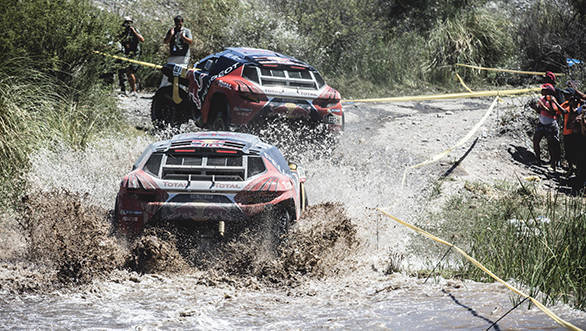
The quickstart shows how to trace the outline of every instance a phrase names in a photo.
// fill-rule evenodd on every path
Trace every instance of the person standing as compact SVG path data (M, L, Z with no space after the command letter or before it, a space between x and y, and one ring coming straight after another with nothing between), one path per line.
M579 151L579 133L575 126L577 114L577 110L580 104L580 98L576 91L569 87L567 91L569 95L569 99L561 104L563 117L563 141L565 153L565 158L568 164L568 174L574 173L574 168L577 163L577 154Z
M140 52L140 43L144 42L144 38L137 29L133 25L133 21L130 16L126 16L122 25L123 29L119 37L119 41L122 47L125 57L132 59L138 59ZM138 68L138 65L131 63L126 67L118 70L119 83L121 92L126 93L125 89L124 74L128 79L131 90L131 95L136 96L136 84L137 80L135 74Z
M548 143L548 149L550 156L550 164L555 173L558 162L560 159L561 150L559 136L559 127L556 120L561 111L561 107L554 96L555 92L554 86L550 84L543 84L541 87L541 92L542 96L534 106L534 108L539 114L539 120L533 139L534 151L537 162L541 165L541 157L540 143L544 135L547 139Z
M181 15L177 15L174 19L174 27L169 29L163 40L164 44L169 44L169 51L170 51L167 63L172 63L184 66L189 65L190 55L190 46L193 42L193 38L190 29L184 27L184 20ZM168 84L168 79L164 75L161 83L161 87Z

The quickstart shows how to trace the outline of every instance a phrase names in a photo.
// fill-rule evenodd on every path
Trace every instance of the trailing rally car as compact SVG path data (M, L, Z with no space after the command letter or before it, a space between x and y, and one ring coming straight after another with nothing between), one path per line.
M147 224L161 221L200 224L213 229L222 237L226 231L239 228L258 217L270 215L272 231L279 233L286 231L290 223L299 219L307 204L307 197L305 193L305 178L301 168L287 162L279 150L274 146L261 142L258 137L249 134L225 132L202 132L176 135L171 139L150 144L133 166L133 170L123 178L116 200L114 229L130 237L139 234Z
M262 122L271 117L282 117L326 124L329 129L340 130L344 128L344 117L339 92L326 84L318 71L309 65L292 57L266 50L247 48L229 48L221 52L210 55L197 62L192 70L173 64L168 64L163 67L163 73L174 83L159 89L154 96L151 111L152 122L157 126L169 124L176 125L185 122L191 118L196 119L200 125L217 130L225 130L230 126L247 125Z

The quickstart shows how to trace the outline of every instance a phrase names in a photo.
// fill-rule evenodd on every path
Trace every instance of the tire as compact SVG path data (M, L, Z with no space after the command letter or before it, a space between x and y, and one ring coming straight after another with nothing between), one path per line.
M300 196L301 210L302 212L305 211L308 205L308 199L307 194L305 188L305 183L300 183Z
M210 128L215 131L229 131L229 118L228 116L230 108L225 96L221 95L215 95L213 99L211 107L212 112L212 116Z
M172 98L172 86L168 86L159 89L155 94L151 106L151 118L153 125L156 129L162 129L168 126L177 127L189 121L189 119L193 119L193 107L186 92L179 88L179 95L183 101L179 104L175 104Z
M111 234L113 235L117 235L119 232L119 222L118 218L119 210L119 202L118 198L116 198L114 211L111 220Z
M275 253L283 240L285 235L288 231L292 220L291 216L287 208L280 208L276 207L276 208L266 212L261 217L261 221L258 228L255 230L258 232L260 241L270 252Z
M274 225L274 231L277 236L276 238L279 242L282 238L288 231L292 220L291 216L289 212L286 208L279 208L275 214Z

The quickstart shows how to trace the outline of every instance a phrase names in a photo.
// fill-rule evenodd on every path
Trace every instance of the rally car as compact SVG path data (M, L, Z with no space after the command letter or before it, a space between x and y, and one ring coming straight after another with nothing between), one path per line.
M115 205L114 230L130 237L140 234L146 225L158 222L178 222L205 225L207 229L215 229L215 233L220 236L233 229L239 229L260 217L271 216L270 230L282 235L291 223L297 221L307 206L307 198L304 187L306 179L301 168L292 163L288 163L277 147L261 142L258 137L250 134L214 131L175 135L172 139L153 143L149 145L133 166L133 170L122 179Z
M340 100L340 93L326 83L318 71L311 66L292 57L266 50L249 48L229 48L221 52L210 55L197 62L194 68L190 69L173 64L163 66L163 73L170 78L170 85L160 88L154 96L151 111L151 117L155 126L177 125L192 119L202 126L217 130L225 130L232 126L245 126L257 123L264 123L267 118L278 117L305 121L315 124L322 123L335 132L344 128L344 116Z

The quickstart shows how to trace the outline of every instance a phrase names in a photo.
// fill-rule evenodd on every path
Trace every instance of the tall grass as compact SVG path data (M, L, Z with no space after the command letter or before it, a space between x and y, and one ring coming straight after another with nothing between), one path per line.
M560 300L565 303L569 303L580 309L586 309L586 204L583 198L567 197L557 193L539 193L535 188L524 185L509 185L487 186L483 184L468 185L469 195L452 198L438 217L444 220L436 231L446 238L453 234L459 234L456 244L466 247L475 258L500 277L506 279L514 279L529 287L532 295L543 295L546 302L553 303ZM471 264L464 262L460 270L465 277L481 281L493 281L490 277Z
M104 48L115 34L116 27L116 16L96 8L90 0L73 1L69 0L57 1L35 0L23 1L1 0L0 27L3 32L0 37L0 200L3 206L14 201L23 189L19 177L27 170L30 156L40 146L51 146L57 142L69 144L75 148L84 148L90 140L102 132L119 129L121 121L113 99L100 85L100 74L104 71L103 60L93 55L92 50Z
M100 133L120 129L122 125L121 116L116 107L115 102L105 90L95 85L80 98L79 92L66 85L53 76L39 71L27 60L3 62L3 68L11 68L0 72L0 181L2 193L0 200L6 203L13 201L21 189L19 177L27 170L29 157L40 146L50 146L56 143L66 143L76 148L83 148Z
M481 8L473 8L442 21L436 21L429 35L428 45L430 52L429 60L430 74L430 80L440 82L454 81L453 77L454 63L471 63L491 67L497 67L512 57L514 53L513 27L509 19L501 13ZM466 80L472 79L473 71L464 71Z

